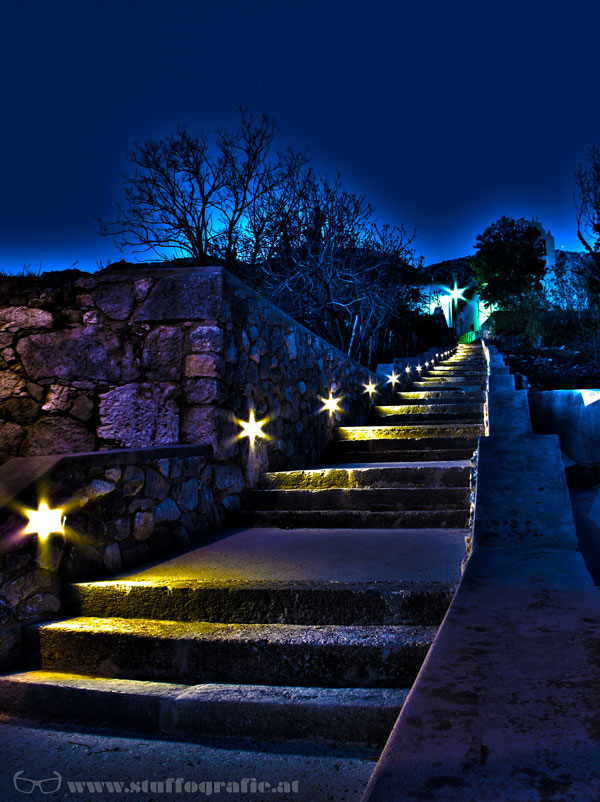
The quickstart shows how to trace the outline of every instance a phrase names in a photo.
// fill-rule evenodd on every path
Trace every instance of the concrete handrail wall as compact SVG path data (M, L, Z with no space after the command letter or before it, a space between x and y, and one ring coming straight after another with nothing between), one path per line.
M600 389L580 390L530 391L528 396L530 412L534 429L541 433L553 433L559 436L562 451L576 462L595 462L600 461Z
M489 436L480 439L472 553L456 593L432 647L398 719L364 795L363 802L395 802L423 800L430 802L538 802L551 799L597 801L600 784L600 744L597 722L600 674L596 645L600 642L600 599L579 553L557 436L531 435L525 397L513 391L506 373L495 374L495 367L502 367L501 359L490 347ZM507 403L514 414L502 412Z

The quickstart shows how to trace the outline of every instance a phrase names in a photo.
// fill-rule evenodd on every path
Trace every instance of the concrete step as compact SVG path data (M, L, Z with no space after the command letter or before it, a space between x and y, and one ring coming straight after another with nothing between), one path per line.
M436 627L401 626L319 626L255 624L232 624L144 619L79 617L57 622L25 627L24 646L30 667L125 679L147 680L192 685L204 683L267 684L330 687L409 687L414 681L436 633Z
M461 438L443 437L427 437L417 438L354 440L334 441L327 452L327 460L334 464L363 462L381 464L387 462L416 462L446 460L470 461L477 447L478 436Z
M430 380L414 380L411 385L414 391L424 390L431 391L460 390L464 392L480 392L485 391L486 383L485 379L477 383L470 381L467 383L452 382L442 379L432 379Z
M434 390L428 391L424 390L412 391L398 391L395 395L398 405L432 404L441 403L447 405L469 403L479 403L483 404L485 401L485 392L481 390L471 391L466 391L454 389Z
M343 465L330 468L320 468L280 472L269 472L261 475L261 489L266 490L275 490L343 488L388 488L401 486L406 487L468 487L470 482L470 462L463 461L459 464L450 464L442 462L430 462L396 465L392 464L373 467L350 468Z
M413 425L366 426L338 427L337 432L337 440L392 440L430 438L450 438L457 439L466 437L471 438L480 436L485 433L483 423L468 423L454 424L446 423L434 424L421 423Z
M477 446L476 441L471 447L439 449L419 447L423 441L415 441L413 449L373 450L374 451L360 450L360 441L350 441L331 447L325 462L334 466L342 461L349 463L355 468L360 467L359 463L373 463L379 467L387 460L395 462L412 462L416 463L427 461L451 462L456 461L461 462L470 460ZM398 441L382 441L392 444ZM375 444L379 441L367 441ZM468 442L466 438L460 442ZM357 447L353 449L353 442ZM413 441L404 441L409 444Z
M383 746L409 693L407 688L307 688L299 686L238 685L218 684L186 685L101 677L51 671L31 671L0 677L0 708L13 716L60 723L100 726L197 738L206 736L245 738L277 742L306 741L329 744L358 744Z
M384 511L352 510L281 510L256 510L239 513L237 519L241 525L264 526L290 528L391 528L466 528L470 522L469 509Z
M438 396L433 398L423 398L403 399L403 403L379 405L373 407L373 412L377 415L409 415L425 413L431 415L448 413L454 415L464 413L472 415L483 415L483 401L466 398L452 398L450 402Z
M460 580L460 567L465 555L467 529L287 529L263 527L222 531L217 539L118 579L71 585L69 616L199 620L227 623L350 624L437 624L442 618L452 590Z
M453 375L424 375L421 380L429 384L451 385L466 386L471 384L476 385L484 384L487 377L476 374Z
M465 373L470 374L485 374L487 371L487 367L484 363L476 365L470 361L466 362L451 364L439 364L429 368L429 372L440 373L444 373L460 375Z
M73 617L122 618L146 617L158 620L201 621L216 623L326 625L412 625L435 626L440 624L456 588L456 580L348 581L315 579L302 581L184 580L158 578L152 581L115 581L78 583L69 588L68 611ZM428 540L441 542L447 533L422 533L423 545ZM464 539L465 532L461 529L457 536Z
M383 422L387 424L422 422L442 423L449 422L465 422L478 423L483 420L483 404L453 404L449 405L438 403L429 404L382 406L374 407L372 417L372 423Z
M243 517L250 510L288 510L367 511L371 512L417 510L445 510L468 509L470 501L470 487L419 487L347 488L265 490L252 490L245 493Z
M372 425L382 424L389 425L403 425L424 423L436 425L442 424L463 423L479 423L482 419L482 415L476 414L464 414L441 413L437 415L425 412L421 413L415 413L381 416L373 415L371 421Z

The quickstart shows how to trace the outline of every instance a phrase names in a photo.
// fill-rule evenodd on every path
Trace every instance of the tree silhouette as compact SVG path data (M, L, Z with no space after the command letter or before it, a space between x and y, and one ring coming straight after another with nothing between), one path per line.
M505 309L522 308L532 293L541 291L545 268L545 244L535 226L522 219L517 220L504 216L487 228L476 239L476 254L470 265L480 291L481 299L487 304L493 304Z
M117 218L109 222L99 220L100 234L113 237L121 249L132 248L135 253L150 252L167 259L174 248L179 255L192 257L200 266L219 260L231 268L236 264L238 243L254 205L261 200L270 225L278 211L277 206L268 207L264 199L285 196L285 186L307 161L307 156L289 150L273 155L272 148L277 132L274 120L268 115L256 116L239 106L240 123L236 132L218 131L215 145L211 148L207 134L192 135L181 125L174 135L164 140L148 139L135 145L126 157L134 166L134 172L122 176L126 203L117 205ZM259 250L265 245L258 239L256 245Z
M586 165L579 165L575 175L577 191L575 199L577 218L577 231L579 239L592 259L591 269L588 275L588 291L598 300L600 296L600 145L593 145L588 150L588 159Z

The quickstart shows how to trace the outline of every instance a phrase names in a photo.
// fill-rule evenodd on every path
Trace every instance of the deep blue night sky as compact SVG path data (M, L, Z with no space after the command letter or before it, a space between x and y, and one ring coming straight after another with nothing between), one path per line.
M381 221L417 228L416 249L429 263L470 253L477 233L501 215L536 217L556 235L556 245L579 251L573 205L573 173L591 143L600 143L597 37L600 26L600 4L589 2L447 2L413 3L342 0L234 0L219 4L203 0L33 2L0 0L0 55L3 109L1 126L0 269L66 268L78 259L80 269L95 270L97 262L121 258L110 241L97 235L96 216L108 217L120 194L120 173L127 167L125 155L135 139L169 134L181 122L193 130L234 125L236 104L275 115L281 131L278 144L308 151L316 167L333 173L339 169L348 188L365 194L376 207Z

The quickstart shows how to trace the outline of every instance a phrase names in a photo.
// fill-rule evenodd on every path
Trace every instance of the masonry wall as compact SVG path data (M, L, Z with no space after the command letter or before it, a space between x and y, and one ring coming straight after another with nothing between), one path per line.
M18 664L22 624L57 617L62 611L64 585L68 582L106 578L203 540L222 524L233 499L244 487L240 468L214 463L209 446L161 446L144 449L128 449L77 455L13 459L0 467L0 667ZM53 509L60 507L64 512L65 535L54 534L42 542L36 535L23 533L23 508L36 508L41 497Z
M254 485L263 470L306 466L320 459L339 423L365 423L372 403L363 385L376 376L304 328L220 268L180 269L104 272L53 288L30 290L0 288L0 379L0 505L0 666L18 665L22 625L59 615L65 582L107 577L203 539L226 521L228 512L239 507L244 488ZM67 533L40 544L36 535L23 536L23 507L36 508L42 497L52 508L65 505ZM241 430L236 419L246 420L252 408L271 439L257 440L253 448L237 436ZM330 391L342 398L343 412L331 417L320 409Z
M374 375L282 313L220 267L108 271L83 277L59 289L16 291L0 309L0 458L185 443L211 445L218 459L240 466L248 484L253 484L261 470L303 466L319 459L343 416L331 418L318 411L331 390L344 397L344 421L365 422L371 404L362 387ZM246 440L235 439L240 430L234 418L247 419L250 407L256 410L256 418L271 417L265 429L272 439L250 450Z

